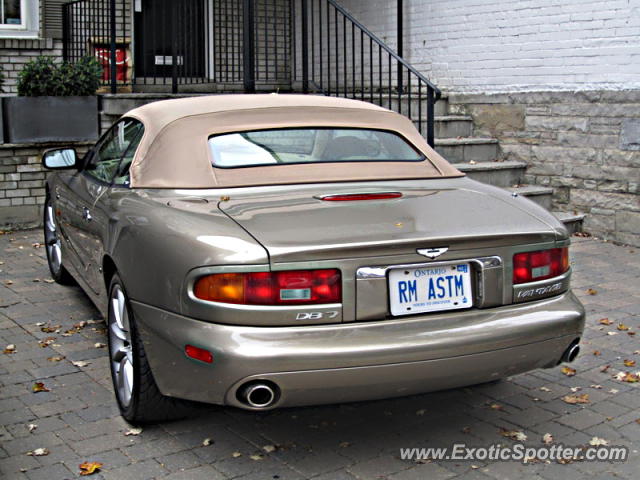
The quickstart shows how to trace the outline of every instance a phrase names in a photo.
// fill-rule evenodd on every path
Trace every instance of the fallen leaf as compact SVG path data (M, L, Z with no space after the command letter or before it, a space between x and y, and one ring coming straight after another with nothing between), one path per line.
M27 428L28 428L29 432L32 432L38 428L38 425L36 424L29 424Z
M636 365L636 361L634 360L625 359L623 362L626 367L633 367Z
M344 441L339 444L339 446L342 448L347 448L351 446L351 443L347 441Z
M214 443L212 439L210 438L205 438L202 443L203 446L209 446L213 443Z
M636 350L632 353L635 354L640 355L640 350Z
M55 282L53 279L44 279L43 281L46 283L51 284Z
M586 293L589 295L596 295L598 293L597 290L590 288L588 289L587 289Z
M102 468L103 464L99 462L84 462L79 465L80 471L80 476L88 476L98 472Z
M639 418L634 421L639 424L640 424L640 418Z
M562 367L561 372L567 376L575 376L576 374L576 370L570 367L564 366L566 367Z
M604 373L607 372L610 367L610 365L607 365L603 366L600 370L600 372Z
M255 461L260 461L264 459L265 457L261 454L253 454L255 455L251 455L250 458L251 459Z
M46 359L50 362L58 362L62 361L65 357L63 356L53 356Z
M596 351L593 351L593 355L596 356L600 356L601 354L602 353L598 350L594 350Z
M10 344L6 346L3 351L4 354L12 354L16 352L16 348L15 344Z
M46 448L38 448L34 450L27 452L27 455L30 456L45 456L49 454L50 453L48 449Z
M42 326L40 330L45 333L59 333L61 326L59 325L50 326L52 325L46 325L48 326Z
M589 444L593 446L605 446L609 444L610 443L606 440L595 436L590 440Z
M618 332L617 332L609 331L611 332L607 332L608 337L609 336L613 336L618 334Z
M565 403L572 404L585 404L589 403L589 395L585 393L586 394L574 395L567 395L561 398Z
M542 438L542 442L545 444L549 445L549 444L553 443L553 436L549 433L545 433Z
M610 325L614 323L613 321L608 318L603 318L599 320L598 323L604 325Z
M143 428L132 428L130 429L123 434L126 436L137 436L141 434L143 430L141 429Z
M527 440L527 435L520 431L512 431L504 429L501 429L500 432L502 436L518 441L523 442Z
M242 453L237 451L235 452L233 452L232 455L233 458L238 458L242 456Z
M547 392L551 392L551 388L550 390L548 387L540 387L539 390L542 391Z
M617 330L622 331L628 331L629 329L630 328L626 325L622 323L619 323L617 326Z
M575 392L579 392L577 391L581 390L581 387L571 387L570 390L575 393Z
M474 165L478 162L475 162L477 161L471 160L470 159L469 164Z
M38 322L34 325L39 326L41 326L45 325L45 322Z
M55 337L46 337L48 338L41 339L39 342L39 344L41 348L45 348L54 343L56 339Z
M275 452L277 449L278 448L274 445L266 445L262 447L265 452L270 453Z
M98 342L94 344L94 347L97 348L102 348L106 347L106 344Z
M636 334L636 332L634 331L629 331L626 333L630 336L635 336Z
M466 427L463 427L461 431L463 432L461 433L470 434L471 432L471 428L468 426L464 426Z
M421 409L417 411L414 413L418 416L423 416L425 414L426 410L425 409Z
M494 403L490 405L490 408L494 410L500 411L504 411L504 407L502 405L495 403Z
M608 393L615 394L616 394L620 391L616 389L614 389L613 388L609 390Z
M14 282L10 280L8 280L4 283L7 285L12 285Z
M638 374L627 372L620 372L614 376L615 379L623 382L630 383L636 383L640 381Z
M589 386L592 388L596 389L600 389L604 388L600 385L597 384L593 384Z
M49 389L45 386L43 382L36 382L32 387L32 389L33 393L46 392L50 392L50 389Z

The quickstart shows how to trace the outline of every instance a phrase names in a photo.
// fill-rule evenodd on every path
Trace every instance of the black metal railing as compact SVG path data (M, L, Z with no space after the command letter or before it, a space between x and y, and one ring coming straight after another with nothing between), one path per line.
M398 55L372 32L359 22L334 0L298 0L300 30L297 34L296 43L299 47L295 57L294 79L300 81L302 90L319 92L329 95L359 99L380 105L408 116L433 147L434 143L434 105L441 92L428 79Z
M63 13L63 60L73 63L85 55L95 56L103 66L102 84L113 93L124 87L145 85L151 87L168 87L176 94L181 85L203 85L215 83L213 72L216 59L213 54L213 32L220 29L212 29L214 13L210 7L211 2L200 0L144 0L137 4L146 6L144 16L135 11L133 0L76 0L62 5ZM232 42L224 47L236 57L241 56L240 47ZM135 30L137 46L133 51L133 34Z
M144 87L139 90L198 91L297 91L358 99L378 104L408 116L433 147L434 141L434 106L440 92L430 81L358 21L334 0L76 0L63 5L64 39L64 59L73 62L86 55L94 55L104 64L103 85L115 94L120 88ZM135 52L132 46L135 31Z

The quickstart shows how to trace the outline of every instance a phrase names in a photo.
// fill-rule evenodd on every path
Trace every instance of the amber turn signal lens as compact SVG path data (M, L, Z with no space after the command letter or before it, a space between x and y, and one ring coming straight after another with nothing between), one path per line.
M341 278L340 271L336 269L322 269L320 270L306 270L267 272L252 272L217 274L205 276L197 280L194 286L194 294L196 298L209 301L235 304L258 305L302 305L336 303L341 302Z

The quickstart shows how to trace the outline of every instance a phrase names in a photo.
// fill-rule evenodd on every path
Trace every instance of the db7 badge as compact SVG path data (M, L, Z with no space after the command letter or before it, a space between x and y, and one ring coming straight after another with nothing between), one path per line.
M329 311L325 312L301 312L296 315L296 320L319 320L325 318L331 319L335 318L339 315L339 311Z

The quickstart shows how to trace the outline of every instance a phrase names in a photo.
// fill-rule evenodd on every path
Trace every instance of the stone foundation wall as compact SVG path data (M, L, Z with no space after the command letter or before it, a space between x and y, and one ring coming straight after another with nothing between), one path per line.
M41 155L46 150L61 145L51 144L39 144L35 145L21 144L2 144L0 148L0 227L4 229L11 228L33 227L41 224L42 212L42 206L45 200L45 183L47 174L41 164ZM75 145L79 155L83 155L90 144L82 142Z
M449 95L450 113L470 114L474 119L475 135L491 136L499 139L502 159L527 162L526 183L554 187L554 209L587 213L583 229L597 236L623 243L640 246L640 90L621 91L539 92L485 95Z

